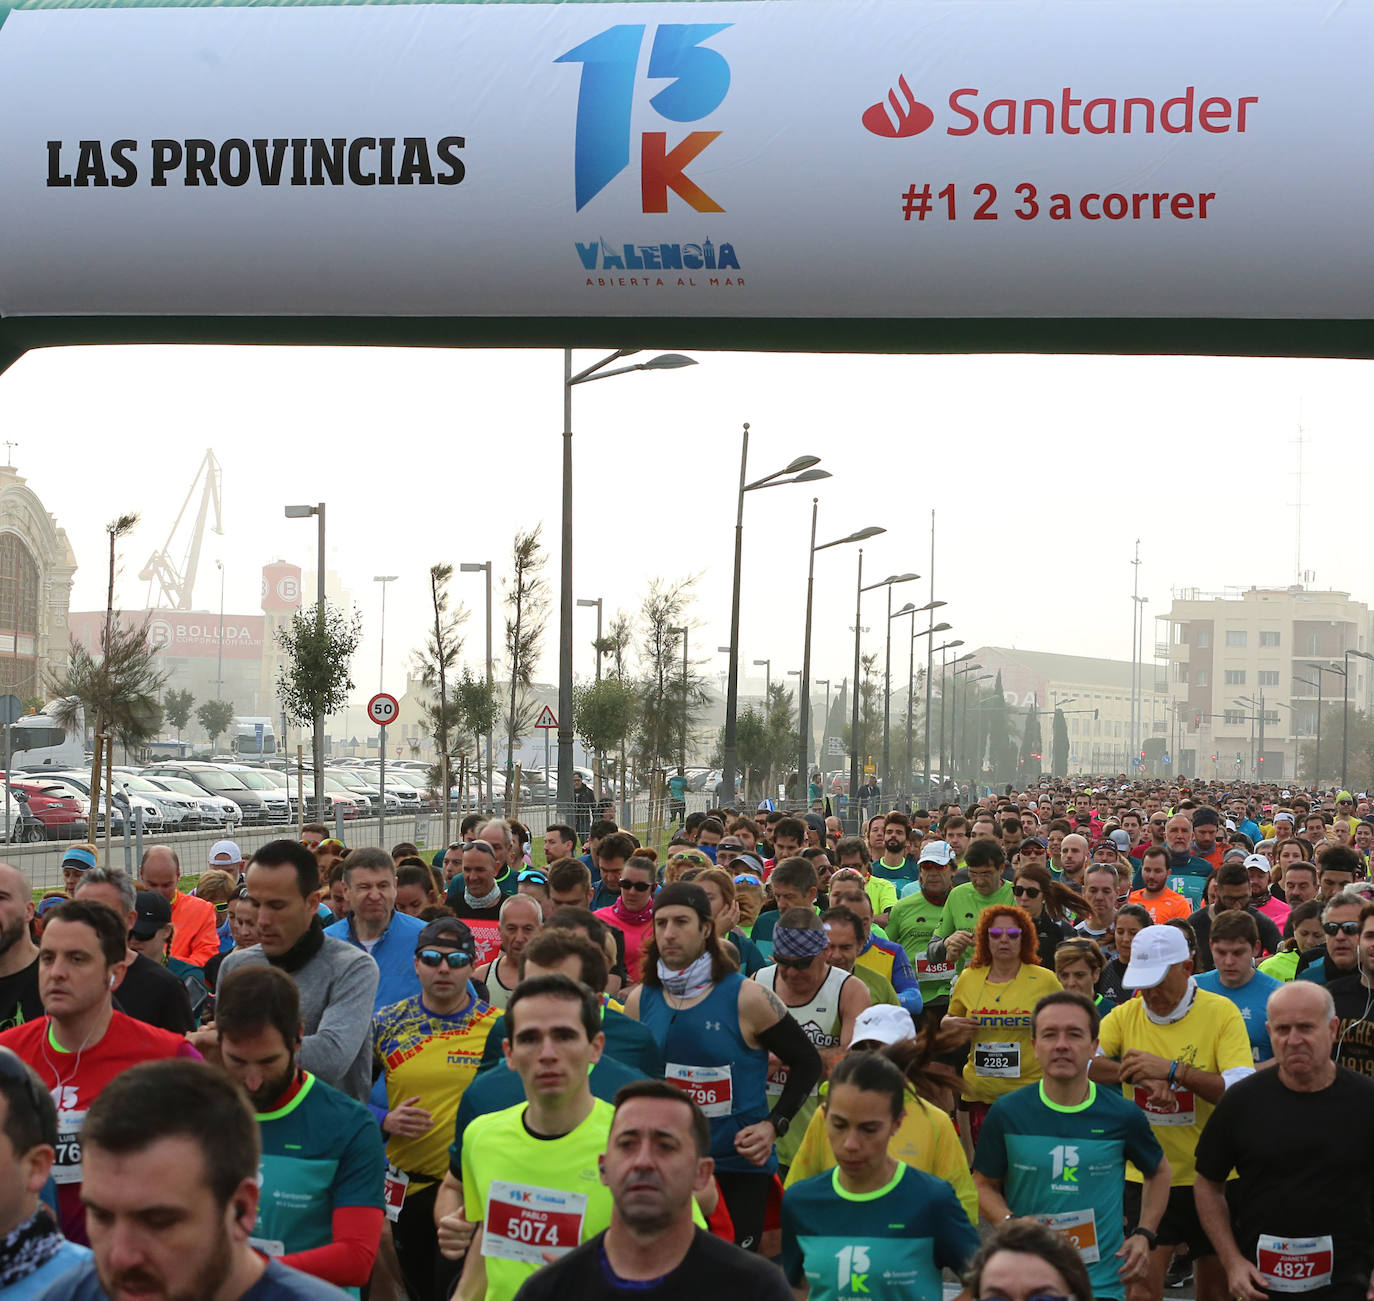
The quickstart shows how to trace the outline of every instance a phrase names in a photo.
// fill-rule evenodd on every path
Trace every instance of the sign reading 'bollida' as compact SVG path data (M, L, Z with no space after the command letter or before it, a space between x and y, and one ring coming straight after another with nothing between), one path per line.
M0 349L85 340L231 339L430 343L626 343L889 350L959 348L1373 353L1374 288L1364 216L1374 202L1374 171L1363 165L1374 114L1364 85L1374 38L1374 7L1222 0L970 4L965 0L765 0L737 3L137 3L36 0L0 11Z

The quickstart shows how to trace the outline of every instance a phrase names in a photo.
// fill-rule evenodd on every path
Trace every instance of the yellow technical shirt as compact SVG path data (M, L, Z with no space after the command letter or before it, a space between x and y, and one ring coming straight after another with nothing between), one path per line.
M1143 999L1136 998L1114 1009L1102 1021L1099 1036L1101 1054L1119 1061L1125 1052L1134 1048L1218 1074L1253 1069L1253 1054L1243 1019L1236 1005L1222 996L1198 988L1193 1004L1181 1019L1164 1026L1151 1019ZM1192 1186L1196 1180L1195 1153L1198 1137L1215 1107L1207 1100L1181 1088L1174 1095L1178 1110L1163 1111L1146 1104L1144 1091L1130 1084L1121 1085L1124 1096L1142 1106L1170 1164L1172 1186ZM1129 1181L1142 1182L1140 1170L1128 1162L1125 1175Z
M968 1062L964 1065L962 1095L966 1101L990 1103L1024 1085L1041 1079L1041 1068L1031 1048L1031 1015L1039 998L1063 988L1053 972L1041 966L1023 963L1012 981L995 984L989 980L991 967L969 967L958 977L951 993L948 1015L974 1018L978 1023L970 1043Z

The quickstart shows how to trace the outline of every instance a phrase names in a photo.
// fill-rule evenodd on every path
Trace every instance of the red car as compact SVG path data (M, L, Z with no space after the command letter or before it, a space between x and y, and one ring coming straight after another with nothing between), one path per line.
M11 780L11 789L27 797L26 807L42 824L49 839L80 839L88 835L88 823L81 806L74 799L64 796L45 793L40 783Z

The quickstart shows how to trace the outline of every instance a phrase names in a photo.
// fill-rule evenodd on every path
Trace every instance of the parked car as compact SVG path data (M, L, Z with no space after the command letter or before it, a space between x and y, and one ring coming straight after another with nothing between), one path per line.
M142 824L145 831L160 832L164 829L165 817L161 806L156 802L134 792L121 788L120 779L124 774L112 774L115 788L111 798L114 805L112 827L122 832L122 825L126 818L131 817L133 808L142 809ZM53 777L67 783L84 797L89 808L90 785L89 772L68 771L54 773ZM107 811L107 794L102 783L101 806L96 822L97 828L102 828Z
M241 807L232 800L210 793L189 780L166 775L148 776L154 784L170 792L194 799L198 807L201 827L233 829L242 823Z
M11 777L11 789L24 794L28 810L43 826L46 839L84 839L89 833L89 821L79 802L72 796L46 793L38 784Z
M213 795L230 800L239 807L241 821L246 825L262 824L269 818L268 810L257 791L252 790L232 772L222 765L202 762L160 763L144 771L146 775L155 779L168 776L187 781Z
M271 773L266 769L235 762L223 766L249 788L257 793L266 808L269 822L279 824L291 821L294 813L292 802L279 773Z
M188 831L200 828L202 820L200 805L196 798L171 792L138 773L125 770L115 769L112 775L116 786L130 796L148 800L157 805L162 811L164 830Z

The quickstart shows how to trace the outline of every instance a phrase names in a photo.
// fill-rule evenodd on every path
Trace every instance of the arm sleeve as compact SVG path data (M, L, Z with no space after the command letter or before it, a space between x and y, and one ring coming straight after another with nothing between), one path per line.
M333 1241L326 1245L281 1257L281 1264L340 1287L362 1287L369 1281L377 1253L385 1215L381 1209L357 1206L339 1206L334 1209L331 1219L331 1233Z
M789 1069L782 1093L772 1110L771 1115L792 1120L821 1078L823 1067L818 1051L796 1020L789 1014L785 1014L779 1021L756 1036L760 1044L779 1058Z
M329 1000L315 1032L304 1037L299 1056L300 1065L335 1087L346 1077L372 1027L373 1006L380 974L376 963L360 952L358 960L352 962L337 975L331 986Z
M894 944L891 980L895 990L900 994L913 989L919 989L918 983L904 948L899 944Z

